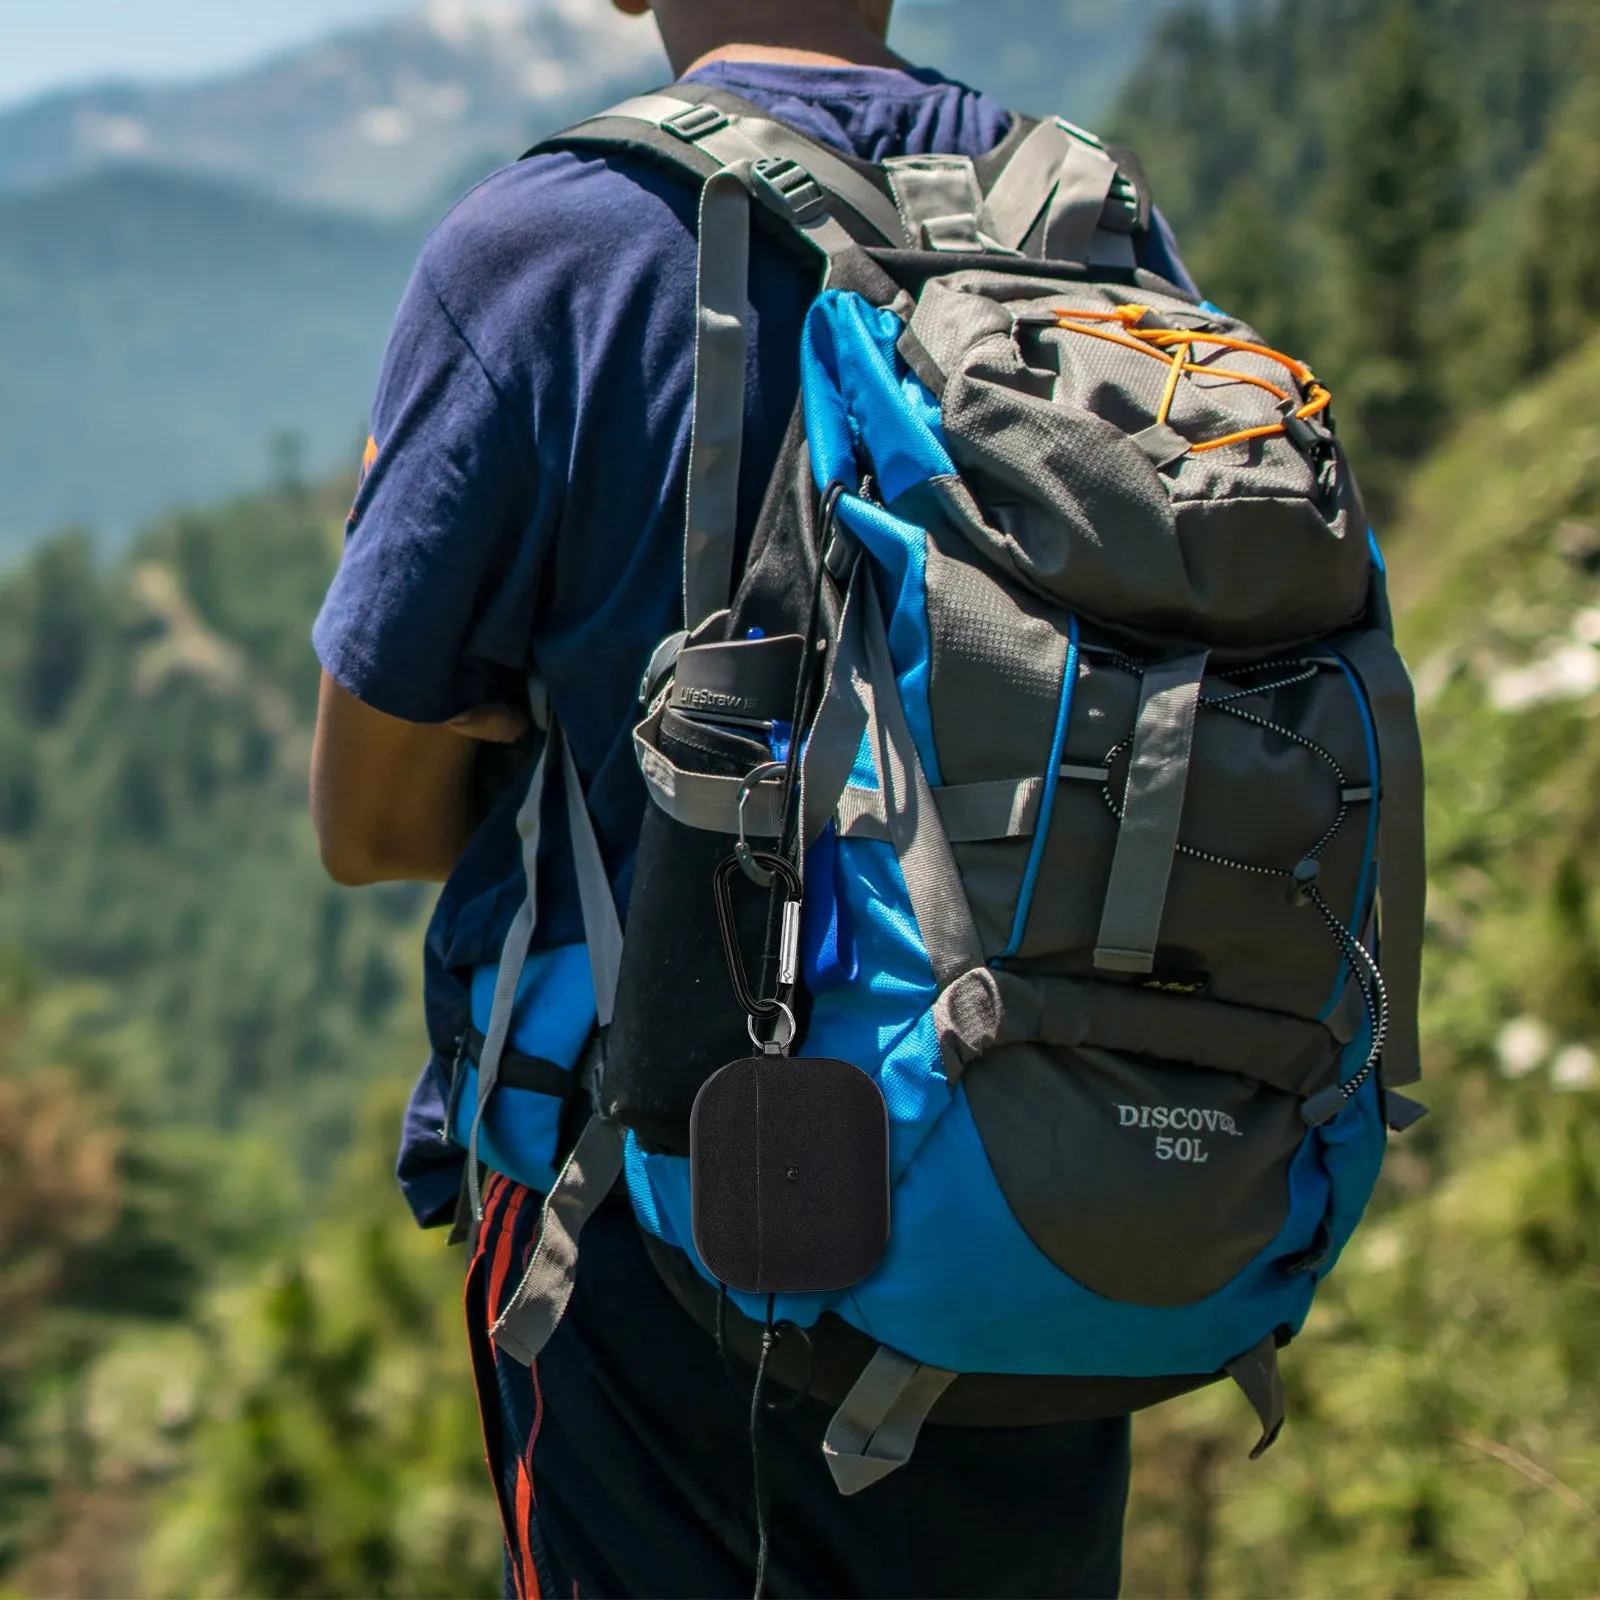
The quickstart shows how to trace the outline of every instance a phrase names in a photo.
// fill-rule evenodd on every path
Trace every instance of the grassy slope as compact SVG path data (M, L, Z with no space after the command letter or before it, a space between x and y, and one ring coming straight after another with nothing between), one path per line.
M1600 1580L1600 1086L1588 1048L1600 1044L1600 678L1584 615L1600 604L1600 427L1591 405L1600 382L1600 344L1592 345L1535 389L1472 424L1419 475L1403 527L1389 543L1402 642L1418 680L1430 761L1431 946L1424 1004L1430 1121L1395 1145L1373 1218L1326 1289L1306 1334L1288 1354L1292 1422L1279 1447L1259 1466L1244 1461L1250 1429L1240 1401L1220 1390L1140 1420L1141 1460L1129 1545L1129 1593L1421 1595L1594 1593Z

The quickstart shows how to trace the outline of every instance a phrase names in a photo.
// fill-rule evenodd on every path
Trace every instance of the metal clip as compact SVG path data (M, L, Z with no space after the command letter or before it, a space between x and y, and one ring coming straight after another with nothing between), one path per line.
M747 805L756 787L765 779L788 772L788 762L773 762L759 766L746 776L738 792L737 807L738 839L734 849L734 857L747 878L758 888L770 889L773 875L758 864L765 859L752 849L747 839L745 813Z
M766 1021L780 1016L787 1009L782 999L760 1000L751 986L745 968L732 901L732 888L735 875L742 870L742 864L735 855L719 863L714 880L715 905L732 987L741 1009L754 1021ZM779 954L779 991L786 999L798 978L799 910L802 894L801 876L793 863L774 853L761 852L754 857L767 871L768 886L778 879L787 897L783 915L783 944ZM794 978L785 982L783 969L793 968Z

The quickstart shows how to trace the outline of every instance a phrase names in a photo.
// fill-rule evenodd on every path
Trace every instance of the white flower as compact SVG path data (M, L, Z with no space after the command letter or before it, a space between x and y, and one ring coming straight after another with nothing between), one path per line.
M1600 1062L1591 1048L1581 1044L1573 1044L1562 1050L1551 1064L1551 1081L1558 1090L1577 1091L1591 1087L1600 1081Z
M1499 1035L1496 1048L1502 1074L1509 1079L1521 1079L1535 1071L1548 1057L1553 1046L1551 1035L1543 1023L1531 1016L1523 1016L1508 1023Z

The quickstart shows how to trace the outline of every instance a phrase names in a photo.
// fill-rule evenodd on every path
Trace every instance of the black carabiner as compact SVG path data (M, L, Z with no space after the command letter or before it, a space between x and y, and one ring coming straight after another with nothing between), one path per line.
M784 1001L794 988L794 976L780 972L780 994L771 1000L761 1000L751 989L745 969L732 902L732 882L745 871L740 856L728 856L719 864L714 877L714 892L719 926L732 985L739 1004L752 1019L769 1020L781 1015ZM783 923L786 945L798 939L798 910L802 893L801 878L792 862L774 853L754 851L749 856L783 885L787 895ZM780 952L780 966L794 962L786 948Z

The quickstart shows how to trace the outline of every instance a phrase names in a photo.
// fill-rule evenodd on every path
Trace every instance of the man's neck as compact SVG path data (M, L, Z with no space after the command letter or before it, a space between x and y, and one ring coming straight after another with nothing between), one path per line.
M718 60L809 66L863 66L904 69L907 65L854 10L819 3L766 5L747 0L736 8L737 21L730 24L728 7L693 0L678 4L657 4L655 11L672 69L681 75Z
M828 67L868 66L903 70L909 65L880 42L874 41L874 47L846 55L794 47L737 43L719 46L700 55L686 67L683 75L716 61L735 61L797 66Z

